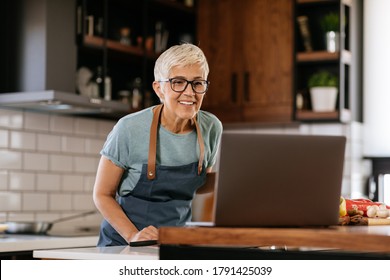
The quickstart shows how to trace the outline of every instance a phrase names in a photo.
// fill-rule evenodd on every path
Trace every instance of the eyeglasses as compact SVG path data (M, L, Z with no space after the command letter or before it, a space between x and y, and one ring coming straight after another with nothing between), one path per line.
M158 82L169 82L172 90L179 93L183 93L186 89L189 83L190 84L191 84L192 89L195 93L200 94L204 94L208 89L209 84L210 82L206 80L197 80L189 81L185 79L181 78L170 78L172 79L161 80Z

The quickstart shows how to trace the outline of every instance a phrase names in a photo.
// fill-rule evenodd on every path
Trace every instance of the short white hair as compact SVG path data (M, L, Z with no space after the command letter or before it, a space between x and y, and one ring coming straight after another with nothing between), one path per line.
M187 66L197 64L199 64L202 70L203 70L203 74L206 80L209 73L209 68L207 60L202 50L198 47L192 44L188 43L184 43L182 44L173 46L168 49L160 55L156 61L154 69L154 73L155 81L166 79L169 77L171 69L176 66Z

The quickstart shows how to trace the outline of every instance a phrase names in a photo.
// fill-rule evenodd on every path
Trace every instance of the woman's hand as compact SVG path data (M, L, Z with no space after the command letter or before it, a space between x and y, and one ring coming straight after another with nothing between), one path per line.
M148 226L135 234L136 235L133 235L130 241L132 242L136 241L151 240L158 240L158 230L156 227L152 226Z

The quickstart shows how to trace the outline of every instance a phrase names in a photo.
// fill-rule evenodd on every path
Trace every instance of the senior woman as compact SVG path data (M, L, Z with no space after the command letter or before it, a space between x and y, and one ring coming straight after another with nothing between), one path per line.
M155 63L153 88L162 103L126 116L120 119L108 136L101 153L93 194L95 204L103 216L98 246L109 246L126 245L130 242L158 239L158 226L182 226L192 218L191 204L195 194L213 191L214 179L212 167L215 163L223 126L216 116L199 109L209 85L207 80L209 69L207 61L201 49L194 45L186 43L174 46L162 53Z

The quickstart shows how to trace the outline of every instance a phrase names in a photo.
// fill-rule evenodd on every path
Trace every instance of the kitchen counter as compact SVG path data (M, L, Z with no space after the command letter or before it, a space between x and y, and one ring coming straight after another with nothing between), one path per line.
M362 252L371 252L390 253L390 225L383 226L334 226L327 228L314 227L300 228L233 228L211 227L163 227L159 229L159 243L163 245L174 245L178 244L189 245L213 245L224 246L228 245L239 246L263 246L267 245L286 246L300 247L331 248L339 250Z
M159 260L159 246L138 247L122 246L100 247L93 247L85 248L57 249L55 250L35 250L33 253L33 257L43 259L63 259L86 260L131 260Z
M304 228L230 228L208 227L163 227L159 229L160 259L184 259L189 256L193 258L229 258L229 253L236 259L239 253L242 258L286 257L295 258L299 257L312 258L320 257L325 258L329 257L338 258L342 257L353 258L363 257L372 258L390 258L390 226L336 226L325 228L308 227ZM263 247L283 248L278 256L274 255L265 255L264 251L252 249ZM301 253L299 248L306 248L311 249ZM325 250L328 255L324 255ZM242 248L250 248L245 250Z
M38 235L7 234L0 234L0 253L5 253L33 251L33 250L42 249L67 248L81 247L96 246L98 240L98 236L78 236L66 237L60 236Z

